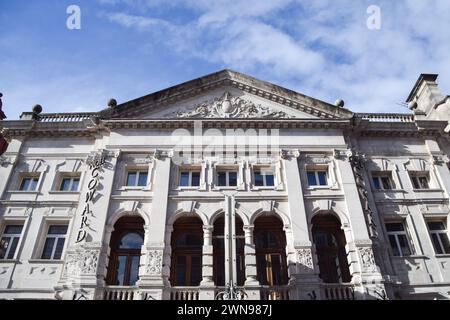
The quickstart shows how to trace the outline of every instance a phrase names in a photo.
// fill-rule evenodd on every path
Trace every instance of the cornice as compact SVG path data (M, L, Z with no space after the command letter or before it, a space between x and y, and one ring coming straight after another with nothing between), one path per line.
M312 98L282 87L230 70L224 70L196 79L138 98L122 104L112 109L110 108L102 110L99 114L102 119L121 118L132 118L138 116L151 110L157 110L164 106L186 99L196 96L203 92L208 91L225 86L236 88L249 93L307 113L323 119L344 118L348 119L354 116L352 112L344 108L340 108L320 100Z

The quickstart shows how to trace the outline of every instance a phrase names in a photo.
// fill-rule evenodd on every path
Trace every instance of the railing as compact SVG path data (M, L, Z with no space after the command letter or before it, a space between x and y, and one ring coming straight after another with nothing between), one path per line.
M170 300L199 300L199 288L197 287L172 287L170 293Z
M110 286L105 288L104 295L104 300L135 300L135 298L137 298L138 293L136 287L130 287L114 286Z
M382 113L378 114L357 114L357 117L365 120L369 120L371 122L395 122L393 123L404 122L409 123L414 122L414 116L410 114L399 114Z
M289 287L285 286L274 286L270 287L262 287L260 290L260 296L261 300L289 300Z
M355 294L354 285L352 284L322 284L321 287L322 299L325 300L355 300Z
M50 114L45 114L39 115L39 120L42 122L80 122L86 119L88 119L92 116L98 114L96 113L58 113L52 114L48 113Z

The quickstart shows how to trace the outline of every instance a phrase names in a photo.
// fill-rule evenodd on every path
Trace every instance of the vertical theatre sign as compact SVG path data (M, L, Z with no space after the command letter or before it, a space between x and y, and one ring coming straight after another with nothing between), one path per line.
M76 244L86 240L88 234L87 229L89 227L89 223L88 218L93 216L92 207L95 201L94 197L98 188L100 177L101 169L105 163L105 152L99 152L93 154L89 156L86 162L89 166L89 171L90 173L87 191L85 197L84 208L81 215L81 222L78 231L77 235Z

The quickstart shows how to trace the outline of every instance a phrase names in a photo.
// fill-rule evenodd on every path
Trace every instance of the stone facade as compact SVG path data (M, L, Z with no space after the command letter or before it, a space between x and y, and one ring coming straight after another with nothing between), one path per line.
M263 299L273 295L266 290L278 290L275 297L293 299L450 299L450 256L441 240L443 252L437 253L428 222L442 222L445 228L449 221L450 170L449 99L439 92L435 75L422 75L407 100L414 114L359 114L229 70L224 70L132 101L92 113L60 114L23 113L20 120L0 121L0 128L10 147L0 158L0 231L4 237L7 225L23 225L15 252L7 259L0 260L0 299L106 299L113 292L116 299L167 299L179 297L198 299L213 299L218 292L213 280L212 240L214 222L220 214L236 214L244 225L245 251L245 299ZM115 224L121 217L141 217L145 222L145 235L140 258L139 279L133 287L110 287L105 279L111 254L110 243ZM175 288L170 285L173 225L181 217L198 217L203 223L203 250L202 281L197 288ZM276 216L282 223L286 241L286 257L289 282L282 288L264 288L259 282L253 233L257 218L270 215ZM345 238L345 254L351 278L349 282L326 283L321 279L316 245L313 236L313 219L326 213L338 218ZM200 136L223 136L228 130L264 132L278 141L264 158L254 159L250 142L243 143L231 154L195 152L196 140L183 140L182 146L194 145L194 152L180 154L175 145L180 139L200 132ZM67 225L67 232L61 257L56 259L43 259L44 242L50 225ZM199 186L185 189L179 185L179 170L194 166L200 173ZM220 167L234 167L237 173L237 184L232 188L220 188L216 175ZM273 168L274 184L269 186L256 185L253 174L259 166ZM147 173L145 185L137 187L126 186L126 172L138 169ZM58 191L63 177L79 177L79 186L72 191ZM311 185L307 171L326 171L327 184ZM392 233L388 224L403 224L404 232ZM23 182L28 176L35 185L26 189ZM440 233L448 237L448 230Z

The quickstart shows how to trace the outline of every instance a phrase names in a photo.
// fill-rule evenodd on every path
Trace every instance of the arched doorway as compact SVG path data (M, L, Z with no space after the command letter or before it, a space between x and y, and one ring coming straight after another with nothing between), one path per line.
M171 265L171 275L170 280L172 286L198 286L202 279L202 258L203 236L203 223L199 218L193 217L181 217L173 225L173 231L171 239L172 252Z
M139 265L141 254L141 250L144 240L144 220L139 217L123 217L116 222L114 226L114 231L111 237L110 246L111 250L107 276L107 285L130 286L134 286L138 280L139 274Z
M340 221L334 216L330 214L326 214L322 215L316 215L312 220L312 233L317 255L320 272L320 278L326 283L347 283L351 281L351 278L345 249L346 243L345 235L341 227Z
M261 285L268 285L273 286L286 285L288 281L286 254L286 239L282 222L276 216L261 216L255 222L254 235L256 248L257 270L257 278Z
M213 239L213 278L216 286L225 286L225 259L224 224L225 220L223 215L216 219L214 224ZM245 255L244 251L245 241L245 237L242 220L237 215L235 219L236 223L236 258L237 280L237 286L243 286L245 281Z

